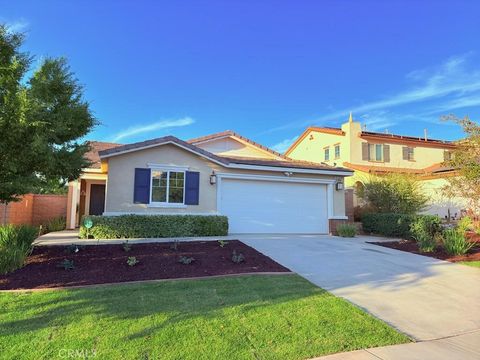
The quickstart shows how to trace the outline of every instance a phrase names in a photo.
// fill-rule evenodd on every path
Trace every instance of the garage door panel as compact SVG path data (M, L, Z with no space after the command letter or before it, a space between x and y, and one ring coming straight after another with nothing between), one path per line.
M319 184L285 182L273 181L228 179L222 179L220 191L219 212L229 217L230 233L327 233L327 219L326 186Z

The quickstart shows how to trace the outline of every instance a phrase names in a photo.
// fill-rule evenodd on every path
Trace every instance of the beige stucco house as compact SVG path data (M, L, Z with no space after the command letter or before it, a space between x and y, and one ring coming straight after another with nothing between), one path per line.
M440 189L446 184L448 176L455 176L455 170L444 166L444 162L451 154L456 145L451 142L426 138L397 135L388 133L381 133L362 130L361 124L353 120L351 114L349 120L339 128L319 127L308 127L296 140L285 153L289 158L333 166L342 166L355 171L354 176L347 178L346 183L347 188L355 188L367 180L369 176L390 173L403 173L415 175L421 180L424 189L431 198L427 212L444 217L450 213L453 216L465 208L465 202L461 199L446 198ZM354 195L354 205L358 205L358 200Z
M92 150L87 156L93 164L89 169L85 169L81 177L69 184L69 214L67 222L70 229L78 226L82 215L163 214L177 214L228 215L231 233L328 233L334 231L337 223L346 220L345 207L344 178L353 174L352 170L329 164L322 164L289 158L231 131L219 133L185 141L172 136L168 136L147 141L124 145L92 142Z

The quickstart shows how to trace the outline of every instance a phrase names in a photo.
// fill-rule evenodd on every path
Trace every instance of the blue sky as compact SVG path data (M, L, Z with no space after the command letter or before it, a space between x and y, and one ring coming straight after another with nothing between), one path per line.
M468 115L475 120L480 119L480 1L474 1L272 1L252 0L206 1L25 1L0 0L0 21L28 34L24 49L36 55L36 66L44 56L65 56L85 89L85 95L101 124L87 138L127 143L171 134L185 139L231 129L282 152L308 125L337 126L347 120L349 111L371 131L388 131L405 135L422 136L425 127L430 137L451 140L461 137L462 133L455 125L439 122L440 115L453 113L461 117Z

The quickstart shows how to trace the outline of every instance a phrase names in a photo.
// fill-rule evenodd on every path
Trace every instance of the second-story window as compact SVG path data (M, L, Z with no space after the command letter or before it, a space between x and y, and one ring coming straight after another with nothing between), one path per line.
M335 159L339 159L340 157L340 145L338 144L336 145L335 146Z
M383 161L383 144L369 144L369 160L372 161L379 161L379 162Z
M330 156L329 147L325 147L327 148L324 148L324 159L325 161L329 161L330 160Z
M414 148L412 147L403 147L403 160L414 161Z

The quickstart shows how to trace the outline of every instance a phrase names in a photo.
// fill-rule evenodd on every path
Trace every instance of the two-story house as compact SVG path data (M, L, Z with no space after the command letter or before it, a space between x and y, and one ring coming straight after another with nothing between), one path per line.
M379 175L389 173L403 173L415 175L421 180L424 189L431 199L427 212L444 217L450 213L452 217L465 207L463 199L451 199L444 196L441 189L447 182L446 177L455 175L454 169L447 168L442 164L450 155L456 144L451 142L426 138L397 135L388 133L381 133L362 130L361 124L353 120L351 114L349 120L339 128L321 127L309 127L304 131L285 153L289 158L337 166L341 166L354 170L354 176L346 178L346 188L355 188L361 185L371 175ZM358 205L358 199L354 195L354 205Z

